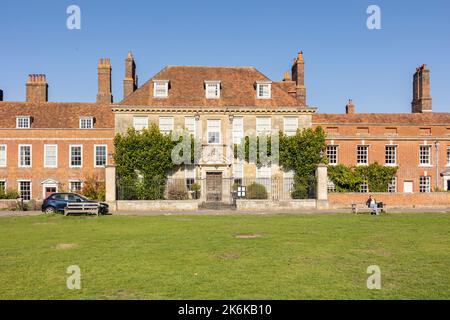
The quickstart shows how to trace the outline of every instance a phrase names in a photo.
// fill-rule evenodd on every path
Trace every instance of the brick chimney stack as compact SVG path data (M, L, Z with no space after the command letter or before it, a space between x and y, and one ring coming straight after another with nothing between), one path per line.
M111 71L112 71L110 62L110 58L101 58L98 67L98 86L97 103L104 104L109 104L113 102L112 90L111 85Z
M125 61L125 77L123 87L123 100L136 90L138 85L137 81L136 70L136 65L132 54L130 50Z
M346 114L354 114L355 112L355 107L353 103L352 99L349 99L349 101L347 105L346 106Z
M432 112L432 99L430 93L430 71L425 64L417 68L413 78L413 94L412 109L412 113L426 113Z
M46 80L46 76L43 74L30 74L26 83L26 102L48 102L48 85Z
M296 82L296 87L297 99L300 104L306 106L306 89L304 79L304 67L303 52L301 51L296 58L292 67L292 80Z

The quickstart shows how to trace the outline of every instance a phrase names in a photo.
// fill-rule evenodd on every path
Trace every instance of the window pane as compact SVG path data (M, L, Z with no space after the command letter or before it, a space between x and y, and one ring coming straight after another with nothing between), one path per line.
M298 128L299 123L297 117L285 117L284 120L284 133L289 136L291 136L295 135Z
M233 122L233 143L236 144L241 144L244 136L243 119L243 117L234 117Z
M386 146L385 153L385 163L388 164L396 164L397 160L396 158L397 154L397 148L396 146L388 145L390 146Z
M26 201L31 200L31 182L27 181L22 181L20 182L19 183L19 193L22 199Z
M80 146L72 146L70 147L71 153L70 158L71 160L70 165L74 167L81 167L82 165L82 147Z
M159 128L162 133L167 134L173 131L173 117L160 117L159 120Z
M327 156L330 165L334 165L338 163L337 153L338 149L338 146L333 145L329 145L328 147L327 145Z
M266 118L257 118L256 121L257 129L256 127L257 133L257 135L268 134L272 133L271 132L271 118L270 118L264 117Z
M358 146L357 149L357 164L362 165L367 165L368 163L368 146Z
M104 145L100 145L102 146L95 146L95 166L105 166L107 163L107 147Z
M57 146L55 145L45 145L44 149L45 151L45 162L44 160L45 167L56 167L57 165Z
M191 135L196 136L196 122L195 117L185 117L185 128L188 132Z
M70 191L74 193L80 193L82 189L82 182L80 181L71 181L70 184Z
M431 163L430 150L431 152L431 146L420 146L419 155L420 164L423 165L430 165Z
M20 167L30 167L31 165L31 146L19 146L19 153Z
M221 121L219 120L208 120L207 122L208 142L208 143L213 144L218 144L220 143L220 139Z
M80 121L80 128L83 129L89 129L93 128L93 119L91 118L81 118Z
M133 127L138 131L145 129L148 127L148 117L134 117L133 120Z
M0 167L6 167L7 162L7 158L6 145L0 145Z
M427 193L431 192L431 177L427 176L421 176L420 179L420 186L419 184L420 192L423 193Z

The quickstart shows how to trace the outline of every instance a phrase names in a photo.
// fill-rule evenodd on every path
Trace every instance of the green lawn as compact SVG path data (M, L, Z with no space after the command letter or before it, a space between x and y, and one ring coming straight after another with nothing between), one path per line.
M379 217L343 215L215 216L99 217L73 217L51 216L0 218L0 299L287 299L450 299L450 214L414 214L388 215ZM71 265L78 265L81 269L82 289L73 291L66 288L66 268ZM366 289L367 269L371 264L380 266L382 273L382 290L370 290ZM239 238L235 235L259 235L255 238Z

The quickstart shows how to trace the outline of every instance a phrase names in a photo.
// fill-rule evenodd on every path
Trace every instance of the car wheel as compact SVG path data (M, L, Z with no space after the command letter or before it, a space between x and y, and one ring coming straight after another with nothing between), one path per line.
M51 214L56 213L56 209L53 207L48 207L45 209L45 213L47 214Z

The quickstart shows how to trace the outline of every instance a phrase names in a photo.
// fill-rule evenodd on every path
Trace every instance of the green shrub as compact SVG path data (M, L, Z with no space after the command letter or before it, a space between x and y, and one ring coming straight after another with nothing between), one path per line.
M189 194L187 189L185 186L181 187L174 184L169 184L168 187L168 199L171 200L188 200L189 198Z
M99 181L93 177L89 177L83 184L83 189L81 190L81 194L88 198L88 199L100 201L105 201L106 192L105 183Z
M267 199L268 197L268 195L265 186L261 184L255 182L247 186L246 194L246 198L249 199Z
M20 195L19 194L17 191L13 190L10 189L6 190L6 192L2 189L0 189L0 199L15 199L19 198Z

